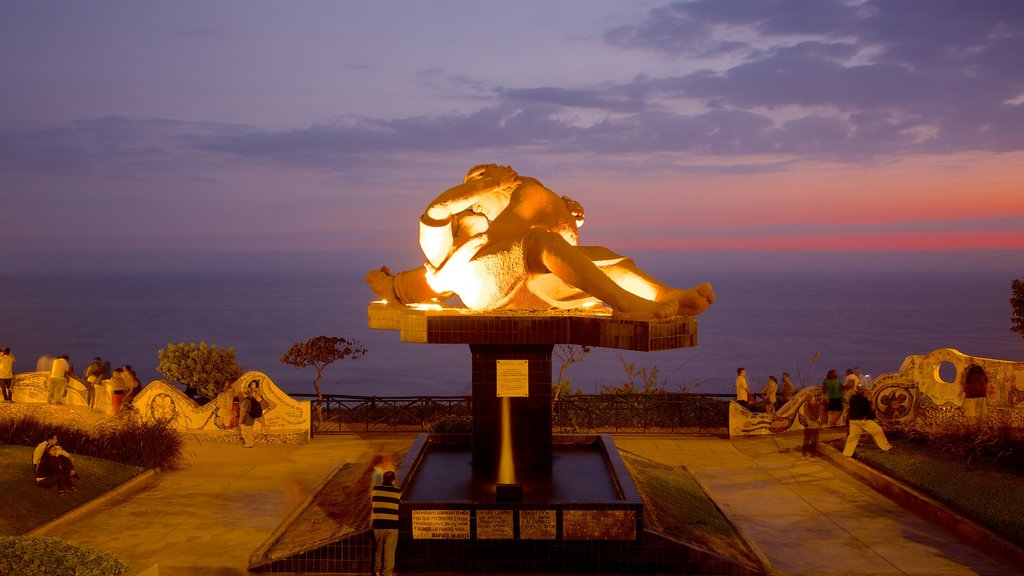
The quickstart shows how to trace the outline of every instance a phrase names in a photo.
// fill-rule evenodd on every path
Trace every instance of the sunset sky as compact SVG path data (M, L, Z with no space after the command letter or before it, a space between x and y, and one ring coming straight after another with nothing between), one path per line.
M1024 253L1024 2L987 0L828 1L824 0L568 1L141 1L43 2L0 0L0 239L8 272L104 257L125 269L173 254L252 253L287 258L292 252L382 249L416 252L416 221L427 203L479 162L507 164L587 206L583 242L629 250L828 251L991 249Z

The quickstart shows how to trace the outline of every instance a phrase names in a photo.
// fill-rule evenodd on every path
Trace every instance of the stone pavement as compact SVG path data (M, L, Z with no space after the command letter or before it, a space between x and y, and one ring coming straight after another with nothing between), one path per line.
M615 441L619 449L672 466L682 466L691 472L758 554L768 562L772 573L790 575L929 575L977 574L998 575L1019 574L1016 569L965 544L938 525L920 519L821 458L802 458L799 448L800 436L750 436L730 441L712 437L646 436L616 436ZM844 431L822 432L822 440L844 435Z
M370 462L375 453L373 440L347 436L319 436L306 445L257 444L252 450L234 444L189 440L185 452L193 457L190 468L157 474L155 481L79 517L54 524L41 535L56 536L70 542L112 552L131 567L129 574L169 576L229 576L246 574L250 554L266 541L278 526L306 501L338 467L351 462Z
M922 521L821 458L801 458L795 437L764 436L731 440L710 437L656 435L615 436L618 448L671 466L683 466L690 471L776 574L798 575L859 574L883 575L1014 574L1017 570L964 544L937 525ZM302 507L334 470L349 462L370 462L380 439L351 436L319 436L306 445L258 445L251 450L228 444L190 441L187 448L194 461L189 469L158 474L155 480L77 517L54 523L44 532L71 542L113 552L139 576L231 576L245 574L249 556L268 539L285 519Z

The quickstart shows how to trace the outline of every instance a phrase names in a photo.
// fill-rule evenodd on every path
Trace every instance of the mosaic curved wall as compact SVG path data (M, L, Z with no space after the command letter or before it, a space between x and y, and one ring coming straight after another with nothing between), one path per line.
M967 371L970 366L977 365L983 369L988 379L982 418L984 423L1024 428L1024 363L970 356L950 348L943 348L924 355L907 356L898 372L880 375L867 390L879 422L917 422L940 425L961 426L968 422L965 412L965 390ZM747 410L734 402L730 402L729 432L731 436L776 433L803 429L825 423L824 398L820 387L813 386L799 391L791 400L771 415Z
M121 411L134 410L144 421L163 420L171 422L176 428L202 437L220 441L242 443L238 423L238 411L244 388L255 381L263 399L265 427L258 421L254 427L255 442L274 443L306 443L309 439L311 412L309 401L298 402L282 391L263 373L250 370L209 403L201 405L183 393L178 387L162 381L154 381L141 389L130 403L131 407L122 407ZM13 400L20 403L47 403L47 374L43 372L16 374L13 384ZM72 378L69 382L64 404L87 407L88 390L82 381ZM114 414L110 384L95 386L94 411L110 415Z

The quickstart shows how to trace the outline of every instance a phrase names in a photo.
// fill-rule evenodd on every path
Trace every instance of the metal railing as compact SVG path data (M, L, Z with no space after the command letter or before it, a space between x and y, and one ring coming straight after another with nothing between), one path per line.
M725 431L728 421L728 400L734 397L728 394L666 394L595 394L563 396L552 402L552 426L555 433L644 432L691 433ZM426 396L386 397L325 394L321 403L314 394L293 394L295 399L312 401L312 434L345 434L399 432L427 432L435 422L446 417L469 417L472 413L472 398L468 396Z

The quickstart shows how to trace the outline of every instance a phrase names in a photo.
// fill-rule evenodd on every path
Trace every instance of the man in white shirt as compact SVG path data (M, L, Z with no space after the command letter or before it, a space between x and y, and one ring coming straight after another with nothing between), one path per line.
M745 368L737 368L736 389L736 402L745 408L749 409L750 407L748 402L749 394L749 385L746 376Z
M67 374L70 369L67 355L61 355L54 360L51 366L49 377L49 391L48 402L51 404L63 403L63 398L66 392L67 382Z
M13 365L16 359L7 346L0 350L0 387L2 390L3 400L9 402L13 402L12 388L13 374Z

